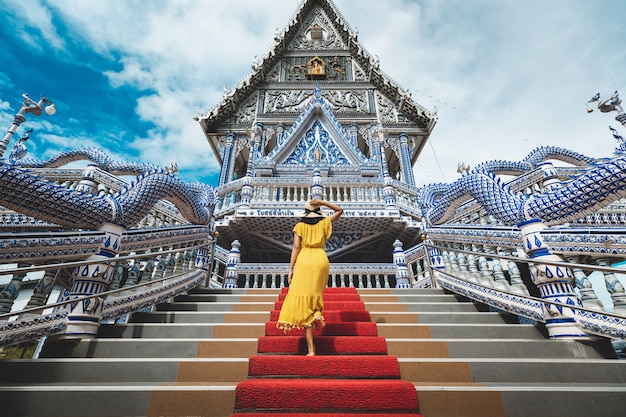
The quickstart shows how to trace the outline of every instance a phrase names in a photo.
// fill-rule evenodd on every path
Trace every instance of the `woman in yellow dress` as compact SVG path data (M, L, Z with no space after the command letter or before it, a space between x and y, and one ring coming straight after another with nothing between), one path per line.
M330 266L325 250L325 243L332 233L332 224L343 214L343 209L339 206L323 200L314 199L306 203L304 215L294 228L294 241L292 250L288 277L289 289L282 306L277 325L281 329L286 333L295 328L304 328L308 352L307 356L315 356L315 350L313 339L313 326L319 329L325 326L323 314L324 305L322 294L327 284ZM325 216L321 210L322 205L334 211L329 217Z

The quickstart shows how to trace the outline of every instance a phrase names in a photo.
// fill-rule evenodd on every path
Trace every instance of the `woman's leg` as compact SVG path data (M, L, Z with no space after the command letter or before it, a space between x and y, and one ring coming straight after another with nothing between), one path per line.
M315 348L313 340L313 326L309 326L305 328L305 337L308 351L307 356L314 356L315 354Z

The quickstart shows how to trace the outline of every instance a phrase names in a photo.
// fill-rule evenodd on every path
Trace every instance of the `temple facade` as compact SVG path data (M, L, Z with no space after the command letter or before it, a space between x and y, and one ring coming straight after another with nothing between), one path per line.
M198 286L221 288L280 288L285 287L294 228L306 201L316 197L335 202L346 209L326 247L331 264L328 287L389 288L439 287L527 321L545 323L551 338L608 338L621 341L626 335L626 294L616 266L626 259L624 192L626 188L626 144L616 128L612 137L618 141L614 154L595 159L564 148L544 145L516 161L491 160L462 171L459 178L451 184L414 184L413 167L437 122L437 115L412 100L409 94L380 69L377 59L360 44L356 35L331 0L303 0L285 28L275 34L273 46L213 109L196 117L221 168L218 184L182 183L174 166L164 168L145 163L111 160L105 152L94 148L70 150L45 161L27 156L26 135L10 146L13 134L30 113L41 114L48 99L35 102L24 94L24 101L0 147L0 152L12 150L0 164L0 226L0 259L9 278L0 295L0 345L10 345L49 336L72 339L95 336L101 323L124 322L132 312L150 308ZM601 112L615 112L617 122L626 123L618 92L607 98L593 97ZM26 313L15 307L17 297L28 298ZM82 160L85 168L65 167ZM130 184L121 178L130 175L137 176ZM50 298L56 287L60 297ZM57 302L51 310L43 306Z
M27 154L30 129L16 141L13 136L29 116L53 110L45 97L35 103L27 94L0 146L0 353L1 398L6 416L82 415L234 415L309 411L356 415L374 394L379 395L371 410L428 417L471 416L596 416L621 415L626 391L623 375L626 343L626 293L622 280L626 249L626 140L612 127L615 153L597 159L558 146L542 146L515 161L489 159L473 167L459 166L459 177L451 183L416 184L412 170L437 122L437 114L412 101L409 93L384 73L331 0L303 0L270 49L213 109L195 117L221 167L218 184L184 183L177 177L177 167L113 160L102 149L78 148L42 161ZM326 247L331 266L328 282L328 314L338 317L321 348L316 368L360 371L349 375L331 374L311 392L310 358L299 354L298 338L285 337L275 326L287 279L294 227L311 198L330 200L345 208ZM596 95L588 103L626 127L626 117L617 91L607 99ZM405 403L387 380L373 388L370 370L381 371L395 384L403 377L403 390L420 401ZM278 366L307 375L298 384L294 373L280 374L281 390L266 384ZM254 353L263 361L276 356L261 373L247 373ZM390 362L371 367L373 359L392 358L399 372L386 374ZM257 395L240 396L248 376ZM292 398L299 397L301 405L294 411ZM351 399L338 407L336 398Z
M222 169L217 190L218 199L214 213L219 246L228 251L232 249L238 258L237 274L231 271L228 286L280 286L278 276L288 263L292 240L292 229L305 202L314 197L336 202L346 209L346 215L335 225L332 239L328 242L327 251L332 265L334 282L356 286L409 285L405 279L397 282L394 254L420 243L420 212L416 204L413 167L437 121L437 115L412 100L409 93L382 71L376 57L368 52L333 3L329 1L303 1L286 27L275 35L273 46L265 56L253 63L253 70L230 91L225 92L223 101L197 119ZM247 276L253 270L256 277Z

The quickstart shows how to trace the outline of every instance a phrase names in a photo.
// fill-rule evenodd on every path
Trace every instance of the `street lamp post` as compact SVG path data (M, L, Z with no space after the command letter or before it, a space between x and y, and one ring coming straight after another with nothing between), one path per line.
M21 124L26 120L25 115L27 113L31 113L37 116L41 115L43 110L48 115L53 115L56 111L54 103L42 95L40 100L36 102L29 97L28 94L21 94L24 100L22 106L15 116L13 123L0 143L0 158L2 157L14 133ZM44 110L44 103L47 105Z

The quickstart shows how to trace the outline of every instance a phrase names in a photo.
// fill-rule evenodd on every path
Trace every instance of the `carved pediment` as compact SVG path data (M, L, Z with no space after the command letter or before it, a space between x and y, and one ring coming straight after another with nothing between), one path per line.
M287 49L292 50L336 49L345 49L348 47L343 40L340 32L329 18L326 13L322 8L314 8L302 21L301 25L289 44Z
M358 167L367 161L347 132L343 128L335 116L330 106L324 98L318 85L315 91L315 97L309 101L292 127L285 133L283 141L265 158L279 164L304 166L317 163L329 166L351 166Z
M318 119L300 140L286 159L280 162L285 164L300 165L302 164L321 163L329 165L346 165L350 164L349 160L326 130Z

